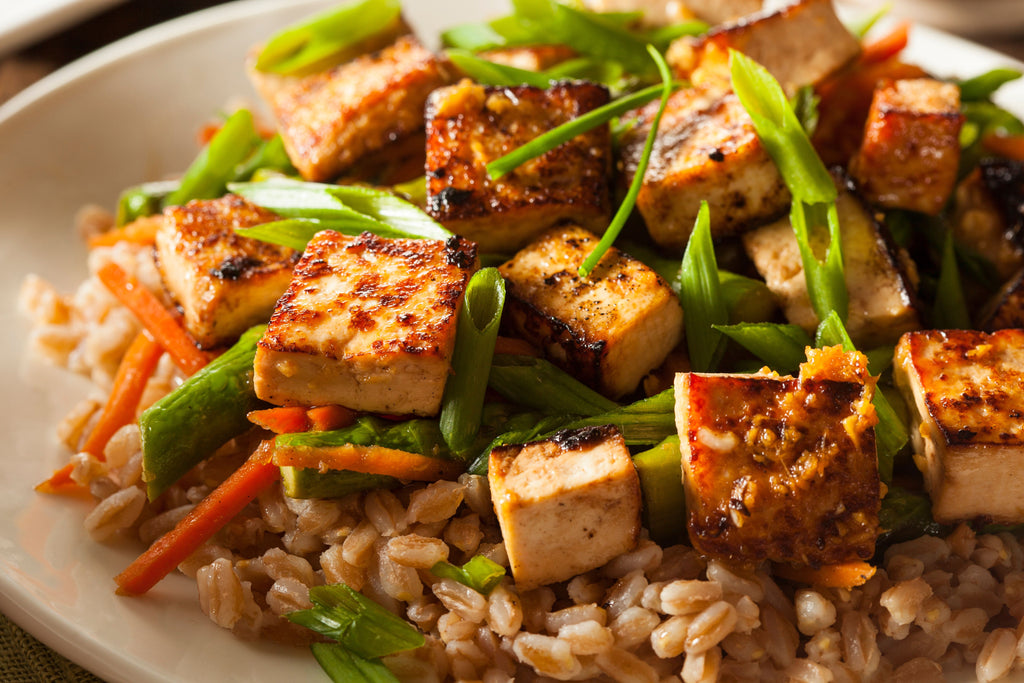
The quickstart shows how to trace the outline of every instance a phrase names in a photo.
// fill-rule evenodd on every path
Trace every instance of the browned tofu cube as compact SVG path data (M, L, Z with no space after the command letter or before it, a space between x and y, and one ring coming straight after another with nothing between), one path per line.
M333 179L368 154L381 150L392 142L422 129L424 105L430 92L449 81L446 64L409 35L380 51L359 57L326 71L299 78L274 79L274 85L259 88L265 93L292 163L306 180L323 181Z
M790 195L773 161L761 144L749 116L734 94L715 89L683 89L673 94L660 123L656 140L637 200L637 206L654 241L664 247L681 252L685 247L703 199L709 203L711 231L717 237L738 233L750 225L774 218L784 212L790 201ZM638 111L639 123L623 136L620 146L625 182L631 182L642 154L647 134L657 106L656 102Z
M512 336L519 336L541 349L550 360L592 387L611 397L619 397L635 389L644 375L660 364L680 340L682 333L682 311L678 298L666 282L653 269L612 247L587 278L580 278L577 273L579 267L598 241L596 236L576 226L563 226L549 230L499 268L508 285L503 324Z
M960 157L959 134L963 119L960 109L959 87L927 78L883 81L875 91L861 147L850 163L850 171L864 194L870 201L886 208L902 208L936 215L943 207L954 189Z
M229 195L219 199L193 201L184 206L168 207L156 235L157 262L165 287L183 312L185 326L203 348L212 348L232 342L250 326L263 323L269 319L277 300L287 287L299 255L294 250L238 235L233 229L250 227L280 219L277 215L252 204L237 196Z
M897 348L893 375L912 412L911 434L918 468L922 471L932 503L932 517L942 523L976 519L1005 524L1024 523L1024 333L1022 329L1004 329L991 334L975 331L946 330L916 331L903 336Z
M308 244L287 290L279 301L265 333L258 346L254 366L254 387L259 398L280 405L341 405L360 411L395 414L433 415L438 412L455 342L457 319L467 282L477 266L475 244L456 238L446 241L384 238L368 233L353 237L327 230L318 233Z
M577 56L576 52L567 45L550 45L516 46L483 51L479 56L490 61L520 69L532 71L543 71Z
M543 441L494 448L489 455L488 476L492 499L517 587L524 590L564 580L599 567L636 546L641 526L641 495L639 478L621 434L615 426L600 426L560 432Z
M849 295L849 316L845 326L856 345L868 348L896 342L903 333L921 327L920 306L911 274L912 264L905 252L893 243L889 234L859 197L850 192L843 181L837 178L839 189L837 208L840 224L845 279ZM805 274L794 231L788 217L754 229L743 235L743 242L749 257L782 307L787 320L813 333L819 323L808 296ZM810 233L813 247L822 255L828 244L828 231L823 227Z
M761 0L688 0L684 2L659 0L586 0L585 4L588 8L602 12L642 12L641 24L645 26L663 26L682 22L698 18L712 25L739 18L760 10L762 5Z
M1024 269L1022 269L1010 278L993 298L982 314L982 326L988 331L1010 328L1024 328Z
M992 263L999 278L1004 280L1010 277L1024 265L1024 210L1024 163L997 159L985 159L959 183L954 195L952 226L957 241L973 249Z
M683 475L690 540L700 553L752 566L764 560L814 566L871 558L879 528L880 491L873 426L876 420L871 402L873 387L854 381L806 376L802 367L801 378L762 375L678 374L675 386L677 426L683 454Z
M467 81L433 92L427 106L427 212L448 229L477 242L483 252L514 252L549 227L568 220L598 232L603 232L610 218L609 175L612 166L609 127L600 125L493 181L486 172L486 165L549 130L608 102L608 93L605 87L582 82L557 84L546 90L528 86L486 87Z
M762 65L773 74L788 94L793 94L800 86L817 84L855 58L860 52L860 42L847 30L834 11L831 0L803 0L775 9L766 10L717 27L700 38L682 37L671 45L667 55L670 65L682 76L697 85L714 82L729 83L728 52L731 48L743 53Z

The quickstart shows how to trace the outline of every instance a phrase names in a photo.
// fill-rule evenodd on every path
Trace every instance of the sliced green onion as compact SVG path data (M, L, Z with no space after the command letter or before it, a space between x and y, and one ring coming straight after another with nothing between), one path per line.
M448 458L449 454L436 420L424 419L412 419L397 423L372 416L361 416L352 425L337 430L287 433L275 436L275 447L282 450L311 451L352 444L363 446L374 445L432 457Z
M751 278L727 271L719 269L718 273L721 295L728 311L728 319L731 324L736 324L744 322L765 322L771 319L778 306L776 300L764 281Z
M325 223L315 219L287 219L245 228L235 228L235 232L241 236L291 248L297 251L303 251L308 243L317 232L326 229L331 229L350 234L347 230L340 229L338 224L329 222ZM357 234L366 228L361 226Z
M180 181L159 181L145 183L125 189L119 197L116 212L116 225L121 226L143 217L149 216L160 212L165 198L180 187Z
M661 27L647 33L645 41L656 46L660 51L664 52L672 42L678 38L686 36L697 36L706 33L710 27L708 23L697 20L689 20Z
M616 403L583 384L545 359L528 356L501 354L494 357L490 370L488 385L508 400L548 414L571 414L589 416L605 413L618 407Z
M942 250L941 266L931 316L931 325L937 329L971 329L970 315L962 288L954 245L953 230L947 230Z
M428 239L446 240L453 237L452 233L444 228L417 206L386 191L362 186L328 186L327 192L349 207L408 235Z
M676 432L673 389L669 388L655 395L592 417L583 417L574 420L565 425L564 429L576 429L589 426L614 425L619 428L627 445L652 445L661 441Z
M581 54L587 55L603 60L615 61L623 65L627 71L640 75L652 73L651 64L646 55L644 41L599 14L578 9L554 0L548 0L553 9L553 24L547 29L555 34L557 42L568 45Z
M799 87L789 103L807 136L813 136L819 120L818 106L821 98L815 93L813 86L806 85Z
M234 180L245 180L250 178L258 172L272 171L288 175L293 175L297 173L292 165L280 134L275 134L270 139L262 141L250 157L236 171Z
M961 102L972 102L988 100L1001 86L1023 77L1021 71L1004 67L994 69L969 79L954 82L960 87Z
M352 47L397 25L400 20L401 6L399 0L354 0L284 29L269 40L258 56L254 66L257 70L286 75L299 75L313 72L344 60L349 54Z
M505 299L505 281L496 268L486 268L475 272L467 286L463 306L458 317L456 343L452 359L452 374L445 383L440 418L441 433L452 452L460 454L471 446L480 428L484 394L488 383L486 368L490 368Z
M846 27L848 31L859 39L863 39L874 25L891 11L892 7L892 3L885 3L874 12L864 17L846 22Z
M633 455L633 462L639 475L643 504L644 525L649 531L652 539L665 547L686 540L685 490L683 486L680 441L678 435L671 435L650 449Z
M608 227L597 244L584 260L578 270L578 276L586 278L612 245L631 214L642 185L660 122L673 88L673 84L667 63L658 51L649 44L646 49L654 61L662 78L660 103L651 124L634 176L626 195Z
M931 512L931 500L925 492L911 491L895 485L891 485L881 503L879 514L879 526L883 531L878 540L879 547L885 547L893 543L915 539L926 534L937 535L950 531L932 519Z
M540 88L548 88L551 80L545 75L537 72L504 65L481 58L466 50L450 49L445 52L449 59L462 71L478 83L493 86L512 86L524 84Z
M488 23L470 23L456 26L441 32L442 45L446 47L469 51L474 53L503 46L507 42L505 37L498 32Z
M506 574L504 567L481 555L477 555L472 558L461 567L452 564L446 561L440 561L430 568L431 573L440 578L449 578L469 587L481 594L486 596L500 583Z
M474 460L471 465L467 468L467 472L476 475L486 475L488 468L489 455L493 448L506 445L528 443L545 437L564 427L570 420L572 416L560 415L548 415L539 418L535 415L525 414L522 420L512 420L516 424L508 425L508 430L494 438Z
M725 350L725 340L714 326L728 324L729 314L721 294L719 275L710 230L709 208L706 201L702 200L694 228L689 237L680 272L680 289L679 296L683 306L685 331L691 365L694 371L701 372L713 371Z
M223 195L229 182L236 178L236 169L250 156L260 143L260 139L254 127L252 115L248 110L240 109L231 115L191 164L180 181L179 187L164 198L163 206L182 205L193 199L211 199Z
M392 190L399 195L404 195L413 204L422 210L426 206L427 198L426 180L425 176L420 176L411 180L401 183L392 186Z
M809 335L799 326L787 324L763 323L741 323L730 325L718 325L716 329L745 348L756 356L772 369L781 374L795 373L806 358L805 349L813 343Z
M399 679L378 659L367 659L357 656L341 645L333 643L312 643L310 647L313 654L323 670L334 683L399 683Z

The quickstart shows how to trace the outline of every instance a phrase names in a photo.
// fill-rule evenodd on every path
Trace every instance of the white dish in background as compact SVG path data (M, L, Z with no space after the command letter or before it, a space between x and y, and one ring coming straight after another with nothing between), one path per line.
M1 0L0 5L0 55L31 43L123 1L124 0Z
M54 425L89 388L86 381L32 359L25 348L29 325L16 313L16 294L25 275L35 271L67 293L85 276L85 249L72 233L73 213L89 201L112 206L121 188L183 169L195 154L195 133L200 124L237 96L255 98L243 74L242 59L248 47L287 22L325 5L325 0L251 0L211 9L144 32L96 53L40 82L0 107L0 232L0 325L8 332L0 340L0 425L7 436L0 460L0 610L52 647L112 682L319 680L318 667L306 649L240 641L208 620L198 608L193 582L176 573L143 598L115 597L112 578L140 551L136 545L98 545L81 528L87 504L33 493L32 487L67 459L54 434ZM925 28L916 28L907 57L942 75L966 76L1015 62L988 50ZM442 25L484 18L504 11L505 2L406 0L407 14L425 37L434 35ZM1001 102L1024 114L1024 83L1014 83L1003 92Z

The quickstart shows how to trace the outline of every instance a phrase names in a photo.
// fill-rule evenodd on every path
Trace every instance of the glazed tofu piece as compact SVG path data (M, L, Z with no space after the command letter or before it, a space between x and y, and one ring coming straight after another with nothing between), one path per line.
M776 217L784 212L790 201L790 195L773 161L761 144L748 115L734 93L712 88L683 89L673 94L660 123L656 140L637 200L637 206L654 241L663 247L680 252L684 249L699 211L701 200L708 201L712 234L717 237L739 233L747 227ZM625 183L632 182L657 105L655 101L638 112L638 124L623 135L620 146Z
M519 46L500 48L484 51L479 56L490 61L520 69L532 71L543 71L577 56L576 52L567 46L554 44L556 45L543 45Z
M383 238L367 233L353 237L325 229L309 242L288 289L279 301L256 353L254 385L259 398L278 405L342 405L358 411L394 414L434 415L438 412L454 346L457 318L468 279L478 266L474 244L455 238L445 241Z
M896 382L912 412L911 432L915 462L924 475L926 488L932 500L932 518L941 523L978 519L1003 524L1024 523L1024 344L1024 329L1004 329L990 334L976 331L946 330L914 331L903 336L896 350L894 371Z
M860 43L845 27L835 13L831 0L803 0L774 9L769 9L717 27L701 37L683 37L673 42L666 55L670 64L679 75L697 85L713 82L729 83L728 52L731 48L743 53L762 65L773 74L790 96L803 85L815 85L854 59L860 52Z
M997 276L1004 281L1024 266L1024 196L1024 163L997 159L983 159L979 166L959 183L954 195L952 226L956 240L978 252L993 264Z
M893 243L886 228L880 224L860 199L841 182L836 182L840 186L837 207L841 229L845 279L849 295L849 316L845 326L856 345L866 347L895 343L903 332L921 328L920 306L916 293L913 265L904 251ZM743 242L748 255L779 302L788 321L813 333L819 322L809 299L803 266L794 232L788 217L743 234ZM812 232L811 241L816 253L823 254L828 242L827 228Z
M185 327L203 348L212 348L230 343L252 325L264 323L269 319L277 300L288 286L298 255L294 250L238 235L234 230L279 220L278 215L251 204L239 196L228 195L218 199L193 201L183 206L168 206L156 234L156 260L165 288L183 312Z
M564 580L599 567L635 546L641 529L641 495L639 479L622 436L615 426L600 426L560 432L545 440L521 445L500 446L492 450L489 457L488 477L492 499L517 587L521 591Z
M954 190L960 158L959 135L963 120L960 110L959 88L955 85L928 78L889 81L884 81L876 88L869 114L861 147L850 163L850 171L867 199L882 207L907 209L929 214L938 214Z
M1024 328L1024 269L1021 269L1005 283L986 308L982 315L982 326L988 331L1010 328Z
M485 166L544 132L607 103L608 91L602 86L583 82L559 83L546 90L528 86L486 87L462 80L459 84L433 92L427 104L427 213L450 230L477 242L482 252L513 253L549 227L568 220L595 231L604 231L610 218L610 196L611 144L608 126L596 127L497 179L490 179Z
M680 373L675 382L676 420L682 451L683 476L690 541L698 552L746 565L755 565L763 560L817 566L871 558L879 529L880 491L874 437L873 383L850 378L818 376L804 365L799 378L762 375Z
M391 143L423 129L423 109L429 92L449 82L448 69L443 61L410 36L405 36L378 52L361 56L328 70L302 77L270 80L256 75L258 89L265 93L291 161L306 180L325 181L335 178L365 156L381 150Z
M661 364L682 337L682 311L678 298L666 282L653 269L612 247L587 278L580 278L576 271L599 240L596 236L576 226L561 226L547 232L498 268L506 281L507 293L503 323L510 335L523 338L542 350L550 360L600 392L614 398L632 391L646 374Z

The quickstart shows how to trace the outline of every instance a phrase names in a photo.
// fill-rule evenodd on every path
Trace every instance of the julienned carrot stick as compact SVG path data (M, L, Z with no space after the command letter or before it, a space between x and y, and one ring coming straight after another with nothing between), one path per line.
M987 134L982 137L982 142L984 146L993 152L1010 159L1020 161L1024 161L1024 135L1007 135Z
M402 479L422 481L436 481L440 479L454 479L466 469L462 462L441 459L379 446L365 446L346 444L340 446L309 448L290 448L275 445L273 459L276 465L325 470L346 470L370 474L387 475Z
M163 348L144 329L136 337L125 354L118 369L111 392L96 424L81 448L101 461L105 459L103 451L110 439L117 430L134 420L137 409L147 383L154 371L163 352Z
M308 429L307 412L304 407L295 406L291 407L279 407L250 411L247 415L247 419L254 424L276 434L292 433L305 431Z
M162 213L157 215L141 217L125 225L88 238L88 245L90 249L102 246L110 246L119 242L129 242L141 245L152 245L155 241L156 232L163 219Z
M196 346L191 337L154 295L115 263L111 262L97 270L97 275L107 288L128 308L132 311L142 324L172 358L177 366L186 374L191 375L206 365L209 360L208 356Z
M246 462L202 501L169 532L159 539L144 553L115 578L118 595L143 595L222 528L259 494L279 478L279 469L271 460L269 442L264 442L249 458Z
M775 564L772 571L776 576L796 582L814 586L840 588L849 588L865 584L875 574L876 568L868 563L860 560L851 562L814 568L805 566L799 567L783 564Z
M57 470L46 480L42 482L35 487L36 492L61 495L83 495L91 497L88 488L74 481L71 477L74 466L71 462Z
M870 43L864 45L860 58L861 63L881 62L901 52L908 45L910 22L903 21L898 24L886 35Z
M355 421L356 415L355 411L339 405L327 405L309 408L306 412L309 428L314 431L329 431L349 426Z

